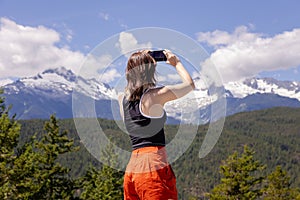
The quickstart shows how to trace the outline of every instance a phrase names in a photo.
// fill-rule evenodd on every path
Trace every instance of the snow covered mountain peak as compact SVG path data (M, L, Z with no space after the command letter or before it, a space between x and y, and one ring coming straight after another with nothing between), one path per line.
M61 68L48 69L42 72L42 75L46 75L55 74L65 78L67 80L71 82L74 82L76 79L76 75L70 70L68 70L64 67L59 67Z
M249 95L257 93L263 94L265 93L276 94L285 97L294 98L299 100L300 102L300 82L292 81L279 81L275 79L271 78L252 78L241 81L235 82L230 82L226 84L225 85L225 89L231 92L232 96L238 98L243 98Z
M48 69L34 76L22 78L16 81L11 83L4 86L4 88L7 94L19 93L21 91L27 93L36 93L45 95L49 97L62 97L67 95L71 95L74 90L83 94L90 97L94 98L95 100L116 98L116 94L115 90L110 88L107 84L100 82L95 79L85 79L79 76L76 76L72 71L62 67L60 68Z

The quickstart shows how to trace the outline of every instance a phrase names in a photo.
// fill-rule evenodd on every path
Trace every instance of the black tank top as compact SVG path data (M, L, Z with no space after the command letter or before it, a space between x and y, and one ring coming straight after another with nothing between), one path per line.
M166 119L166 111L163 112L162 116L158 117L154 117L148 116L142 113L141 108L141 100L129 101L124 97L123 102L124 115L124 119L125 125L130 137L132 145L133 150L143 147L150 146L165 146L165 141L164 126ZM140 99L144 98L142 96Z

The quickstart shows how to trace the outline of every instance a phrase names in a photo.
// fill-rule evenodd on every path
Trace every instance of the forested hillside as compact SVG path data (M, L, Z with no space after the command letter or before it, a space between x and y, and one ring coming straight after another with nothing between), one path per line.
M225 159L235 151L242 152L244 145L250 146L255 152L254 157L267 166L264 172L266 175L272 171L279 165L286 171L290 177L291 186L300 188L300 109L288 108L281 107L264 110L237 114L226 118L225 125L222 134L214 148L205 158L201 159L198 157L200 147L207 130L208 126L204 125L199 127L198 132L190 147L173 165L174 170L177 177L179 194L181 198L187 199L191 196L202 196L209 191L216 185L220 183L219 167ZM96 160L81 146L80 150L76 152L70 153L59 158L60 162L71 168L70 174L75 177L82 176L90 163L96 166L102 165ZM113 138L110 140L125 149L130 150L130 144L128 136L120 130L114 121L99 119L102 128L108 137ZM40 138L43 133L44 120L27 120L18 122L21 123L21 143L27 142L34 133L38 133L36 138ZM62 130L68 130L70 138L75 138L75 145L81 145L79 137L77 135L73 120L70 119L58 121ZM174 125L166 127L167 141L171 140L179 127Z
M300 187L300 150L299 146L300 142L300 109L286 108L282 107L258 111L240 113L226 118L224 129L218 142L209 155L202 159L198 159L198 152L200 145L208 126L203 126L199 128L198 137L194 142L190 149L176 162L174 166L177 176L179 184L184 188L183 195L190 194L202 194L213 188L216 184L220 182L219 167L225 159L235 151L242 152L244 144L250 146L255 152L254 157L267 166L264 174L269 173L274 170L277 165L279 165L288 172L291 178L291 186Z

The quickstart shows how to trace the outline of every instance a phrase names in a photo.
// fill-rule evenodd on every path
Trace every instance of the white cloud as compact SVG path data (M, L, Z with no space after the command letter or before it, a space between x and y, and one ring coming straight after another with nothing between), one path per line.
M64 39L66 43L70 43L72 41L73 37L73 31L68 27L66 23L55 23L54 25L53 23L53 28L54 26L56 30L59 30L60 39L60 43L62 39Z
M104 12L100 12L99 15L103 20L108 21L109 19L109 14Z
M41 26L33 27L20 25L9 19L5 18L0 18L0 78L30 76L49 68L59 67L63 66L76 72L85 57L81 52L71 51L67 46L59 48L55 45L61 40L59 33L52 29ZM67 39L72 40L72 32L68 31Z
M238 41L248 42L255 41L258 37L262 36L261 34L253 33L249 33L250 29L248 27L244 26L238 26L232 34L228 33L229 32L217 30L212 32L207 32L203 33L201 32L197 34L198 38L198 41L203 42L205 42L215 47L215 48L219 48L225 45L229 45L237 42Z
M79 75L84 77L87 78L94 78L98 77L99 73L101 76L103 70L104 72L106 69L107 68L113 66L111 65L113 60L112 55L106 54L100 56L96 56L91 54L89 55L88 55L86 59L82 65L80 70Z
M152 46L151 42L145 43L138 43L137 39L135 38L133 34L124 32L121 32L119 38L119 42L115 45L120 48L122 54L123 54L128 57L130 52L131 54L132 52L133 51L141 49L150 49Z
M67 29L67 31L65 32L67 32L66 36L65 36L67 41L70 42L71 42L71 41L73 38L73 31L71 29Z
M160 82L176 83L181 81L181 79L179 75L177 74L166 72L162 75L162 74L157 75L156 78L157 81Z
M294 29L291 31L287 31L272 37L267 37L262 34L255 33L251 33L248 27L243 26L239 27L232 33L217 30L213 32L199 33L198 36L198 41L207 43L215 47L216 50L211 54L210 58L203 63L203 74L209 74L213 72L210 70L212 62L222 76L224 82L234 81L248 77L254 76L263 71L275 71L275 70L292 68L300 65L300 29Z
M0 79L0 87L4 86L8 84L13 83L13 80L8 78L6 79Z
M5 18L0 18L0 80L9 77L18 77L31 76L50 68L55 68L63 66L86 78L94 78L102 76L102 81L107 83L121 76L117 70L113 68L113 59L111 55L107 54L99 56L93 55L91 54L87 56L80 52L70 50L68 46L60 47L56 45L61 42L62 36L65 36L65 39L69 41L72 39L72 31L65 28L63 33L58 33L57 31L41 26L33 27L20 25L9 19ZM133 46L127 48L144 46L133 42L135 38L128 38L119 40L123 42L120 46L124 47L124 42L129 41ZM112 69L108 69L109 66Z
M100 81L103 82L108 83L113 81L117 78L121 77L121 74L115 69L111 69L109 70L104 72L101 76Z
M127 24L123 23L119 22L121 23L119 23L121 28L126 29L124 30L128 29L129 26Z

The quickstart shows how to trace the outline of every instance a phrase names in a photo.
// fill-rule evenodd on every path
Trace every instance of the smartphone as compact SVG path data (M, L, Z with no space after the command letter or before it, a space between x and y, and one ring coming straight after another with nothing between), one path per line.
M156 51L151 51L147 52L155 59L155 61L159 62L160 61L167 61L167 59L163 51L164 50L158 50Z

